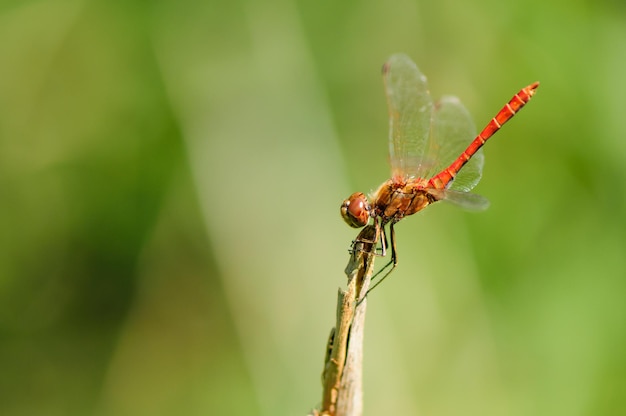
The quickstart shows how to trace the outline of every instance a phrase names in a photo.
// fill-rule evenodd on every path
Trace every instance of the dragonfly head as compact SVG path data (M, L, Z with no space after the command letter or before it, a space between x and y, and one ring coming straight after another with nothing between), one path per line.
M340 208L342 217L346 223L352 227L357 228L364 227L368 223L370 216L370 206L367 198L362 192L358 192L351 195L348 199L344 200Z

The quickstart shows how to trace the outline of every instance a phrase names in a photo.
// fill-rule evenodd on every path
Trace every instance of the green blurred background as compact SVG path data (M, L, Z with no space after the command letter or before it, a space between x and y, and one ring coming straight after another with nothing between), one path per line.
M487 145L484 177L476 191L491 200L491 209L475 215L441 203L397 225L400 267L370 298L366 329L364 371L365 415L626 415L626 104L626 5L620 1L314 1L18 1L4 0L0 10L0 415L298 415L319 404L324 347L334 319L337 286L344 286L348 244L357 233L340 220L338 205L349 193L374 189L390 174L386 159L387 113L379 67L392 52L407 52L428 77L433 95L458 95L481 128L518 89L538 79L542 83L533 101Z

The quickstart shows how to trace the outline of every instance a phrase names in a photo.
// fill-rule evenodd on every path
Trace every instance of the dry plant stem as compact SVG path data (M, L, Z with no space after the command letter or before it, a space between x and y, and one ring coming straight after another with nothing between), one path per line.
M375 243L378 237L376 227L368 226L363 229L355 241L350 259L345 271L348 278L348 285L346 291L339 289L337 309L337 323L330 336L327 357L323 374L323 394L322 407L319 414L324 415L349 416L357 416L362 414L362 377L363 331L366 307L367 301L361 298L366 294L373 271L375 252Z

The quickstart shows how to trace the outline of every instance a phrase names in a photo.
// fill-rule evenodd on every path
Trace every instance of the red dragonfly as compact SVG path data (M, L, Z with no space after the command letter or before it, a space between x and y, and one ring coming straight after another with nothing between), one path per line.
M467 110L456 97L446 96L434 104L428 90L426 78L411 59L403 54L395 54L383 65L383 75L390 119L389 144L389 158L393 175L368 197L360 192L353 194L341 204L341 216L351 226L357 228L365 227L371 218L376 231L374 243L381 242L381 255L385 256L388 245L384 226L389 225L391 248L391 261L382 269L393 266L370 290L380 283L397 266L397 258L394 225L404 217L411 215L440 200L445 200L471 210L485 210L489 203L484 197L468 192L480 181L484 158L480 147L530 100L540 83L536 82L519 91L498 113L476 137L475 127Z

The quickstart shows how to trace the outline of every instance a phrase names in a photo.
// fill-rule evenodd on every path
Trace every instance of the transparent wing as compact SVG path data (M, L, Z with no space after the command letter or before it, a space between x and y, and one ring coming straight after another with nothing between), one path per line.
M428 192L433 195L436 199L446 201L469 211L482 211L488 208L490 204L488 200L483 196L468 192L457 191L450 189L429 189Z
M428 90L426 77L419 70L414 62L404 54L395 54L389 58L383 67L383 76L388 105L390 123L389 132L389 153L392 175L424 177L423 173L432 167L434 160L427 160L431 112L433 104Z
M476 136L476 128L468 112L457 97L445 96L436 103L433 111L431 127L431 138L428 159L437 162L426 172L426 177L430 178L445 169L455 160L459 157ZM463 167L451 183L449 189L467 192L474 188L481 178L484 161L483 150L479 150Z

